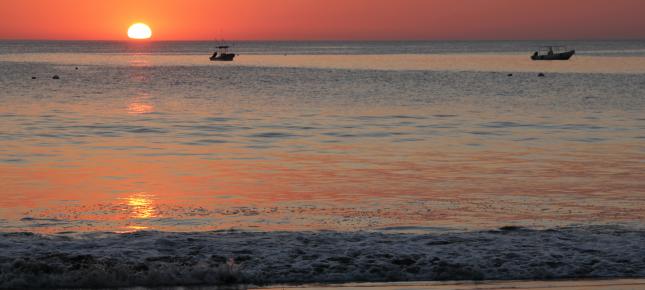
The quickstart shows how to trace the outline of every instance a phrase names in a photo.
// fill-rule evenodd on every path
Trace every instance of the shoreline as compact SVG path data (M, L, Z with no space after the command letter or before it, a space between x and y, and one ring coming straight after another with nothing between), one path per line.
M502 290L506 289L523 290L537 290L541 289L564 290L636 290L645 289L645 278L610 278L606 279L577 279L555 280L497 280L475 281L425 281L403 282L365 283L323 284L281 285L256 286L250 285L216 286L184 286L162 287L142 287L108 288L120 290L417 290L421 289L434 290ZM90 290L98 288L82 288Z
M539 289L557 289L576 290L591 289L598 290L645 289L645 278L618 278L614 279L611 278L607 279L596 279L544 280L540 281L512 280L482 281L460 281L438 282L429 281L417 282L366 283L328 284L330 285L302 285L298 286L288 285L278 285L265 287L249 288L254 289L274 290L283 289L314 290L347 290L358 289L381 290L414 290L418 289L441 290L464 290L487 289L491 290L496 289L513 289L517 290L522 289L528 290Z

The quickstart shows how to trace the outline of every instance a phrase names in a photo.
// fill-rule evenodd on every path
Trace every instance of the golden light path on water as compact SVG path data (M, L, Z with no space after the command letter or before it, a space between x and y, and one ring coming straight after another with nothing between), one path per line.
M8 224L6 228L41 232L111 230L124 232L142 230L194 231L235 228L273 230L367 230L395 228L488 228L511 224L545 227L578 223L642 222L645 218L642 180L638 174L643 171L642 116L625 108L640 91L624 85L628 92L603 99L583 89L613 76L545 81L544 88L531 88L536 75L515 78L520 85L506 88L509 78L478 74L472 79L461 72L503 71L616 74L617 83L630 83L629 74L645 73L645 57L577 57L570 63L533 63L523 55L307 55L242 55L233 64L208 63L200 55L37 54L0 55L0 61L52 64L64 74L59 83L45 79L15 81L6 97L9 106L2 106L0 182L6 194L1 202L0 223ZM585 82L564 95L560 93L577 82ZM461 84L475 85L483 80L490 82L476 89ZM600 100L607 107L584 107ZM292 74L282 68L306 68ZM500 86L499 90L480 94L476 92ZM328 67L352 70L330 72ZM395 86L388 96L378 94ZM424 77L434 70L442 73ZM444 85L432 81L447 79ZM427 97L428 103L414 103Z
M150 103L149 102L150 96L146 94L144 94L133 97L130 102L127 106L127 112L130 114L146 114L154 112L154 105Z
M142 220L159 217L158 213L154 204L154 195L142 192L143 193L134 193L131 195L122 199L127 207L124 210L128 220L133 220L128 224L126 225L127 229L134 231L149 229L149 226L146 226L137 224L137 221Z
M150 218L157 217L156 211L153 206L152 195L145 193L136 193L124 199L127 202L129 215L133 218L144 219Z

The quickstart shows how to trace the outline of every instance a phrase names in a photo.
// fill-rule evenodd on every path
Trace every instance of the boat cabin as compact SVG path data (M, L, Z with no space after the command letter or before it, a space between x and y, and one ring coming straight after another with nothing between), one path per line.
M560 53L563 53L568 51L566 47L562 46L543 46L545 47L541 47L538 51L534 52L538 54L536 55L552 55Z
M224 45L222 46L217 46L216 49L217 47L217 52L215 53L222 54L227 54L228 52L228 50L229 46Z

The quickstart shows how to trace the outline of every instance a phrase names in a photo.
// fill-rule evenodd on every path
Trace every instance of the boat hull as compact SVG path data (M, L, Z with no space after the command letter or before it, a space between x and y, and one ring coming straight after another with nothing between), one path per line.
M568 60L575 54L575 50L565 52L552 54L553 55L535 55L531 56L532 61L533 60Z
M211 56L209 59L212 61L233 61L233 60L236 55L237 54L231 53L227 53L225 54L220 54L215 56Z

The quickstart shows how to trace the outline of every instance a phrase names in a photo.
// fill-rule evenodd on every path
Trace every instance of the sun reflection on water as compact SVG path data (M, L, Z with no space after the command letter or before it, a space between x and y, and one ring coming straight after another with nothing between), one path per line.
M151 97L147 94L141 94L143 95L135 96L127 106L127 110L128 114L145 114L154 112L155 108L154 105L151 104L145 101Z
M151 63L149 59L149 56L145 55L134 54L132 58L128 60L128 64L132 67L147 67L151 66Z
M135 193L130 196L125 198L124 198L127 208L128 213L131 218L142 219L154 218L158 216L157 212L155 208L153 200L154 196L146 193Z
M154 106L149 104L137 102L134 102L129 104L127 110L129 114L143 114L150 113L154 111Z
M130 225L126 227L128 229L125 231L119 231L119 233L128 233L132 232L141 231L149 229L150 228L146 226Z

